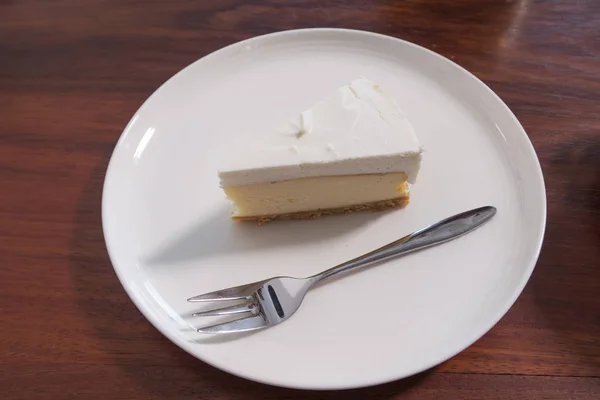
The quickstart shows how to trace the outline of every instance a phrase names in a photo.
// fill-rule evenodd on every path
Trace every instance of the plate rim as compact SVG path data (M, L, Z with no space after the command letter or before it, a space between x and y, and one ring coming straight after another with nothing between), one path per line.
M101 213L103 237L112 267L127 295L146 319L164 336L177 346L195 358L213 367L230 374L252 381L268 385L295 389L312 390L337 390L363 388L391 382L409 377L432 368L459 354L483 337L507 314L523 291L529 281L538 261L544 239L547 220L547 195L543 173L540 162L532 142L518 118L498 94L474 74L452 60L430 49L403 39L375 32L354 29L318 27L278 31L238 41L216 50L196 60L175 73L148 96L135 112L124 128L111 153L104 179L102 190ZM117 256L106 229L106 223L109 211L107 206L109 194L108 182L115 173L115 157L127 135L130 128L148 103L169 83L190 68L235 47L248 46L254 42L289 35L317 34L319 33L333 33L369 36L376 39L394 42L425 52L443 62L449 64L473 80L492 96L510 117L523 139L523 149L530 160L535 171L530 171L536 176L538 185L534 190L538 192L540 217L537 233L534 241L535 245L521 280L514 288L512 295L492 318L483 331L467 338L459 349L445 352L433 362L403 374L390 373L381 378L358 383L352 382L342 385L330 385L318 384L312 385L292 384L258 376L237 370L226 364L222 365L206 359L193 350L193 346L168 332L156 315L152 313L138 294L133 291L131 286L127 284L122 272L118 265Z

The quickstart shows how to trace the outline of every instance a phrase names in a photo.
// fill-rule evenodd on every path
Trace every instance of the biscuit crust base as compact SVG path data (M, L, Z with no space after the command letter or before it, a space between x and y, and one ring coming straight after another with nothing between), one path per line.
M304 220L315 219L329 215L334 215L347 214L360 211L382 211L394 208L402 208L409 204L409 194L405 196L393 199L361 204L342 207L326 209L321 209L310 211L304 211L271 215L251 216L242 216L244 217L231 216L234 221L251 221L256 222L259 226L274 220Z

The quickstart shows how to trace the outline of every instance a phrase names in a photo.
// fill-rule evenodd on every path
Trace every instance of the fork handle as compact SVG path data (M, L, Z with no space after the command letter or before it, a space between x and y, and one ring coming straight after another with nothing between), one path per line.
M436 245L449 241L472 231L479 227L491 219L496 213L496 208L491 206L486 206L458 214L410 234L389 244L358 257L338 265L320 273L310 277L313 283L316 283L345 271L361 267L391 258Z

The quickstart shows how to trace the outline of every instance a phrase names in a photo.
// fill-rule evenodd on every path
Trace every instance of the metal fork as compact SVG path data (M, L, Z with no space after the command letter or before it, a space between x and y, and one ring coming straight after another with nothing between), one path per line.
M249 331L263 329L280 323L291 317L299 308L308 290L315 284L340 273L354 269L449 241L472 231L490 220L496 213L496 207L486 206L458 214L410 234L394 242L315 275L305 278L278 277L200 295L189 298L188 302L224 302L237 301L237 304L195 313L193 317L210 316L242 315L241 318L197 329L201 333L227 333Z

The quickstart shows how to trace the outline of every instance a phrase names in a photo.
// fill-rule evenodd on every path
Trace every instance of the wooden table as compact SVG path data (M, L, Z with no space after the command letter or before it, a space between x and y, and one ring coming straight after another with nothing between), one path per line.
M178 1L154 0L0 0L0 392L3 399L251 399L355 398L412 399L600 399L600 1L592 0L394 0L200 0ZM144 319L124 293L109 263L102 235L100 213L103 178L109 157L122 129L144 99L175 72L204 55L239 40L279 30L324 26L369 30L403 38L441 53L472 71L500 95L520 118L538 153L546 179L548 203L548 221L544 246L534 275L517 303L495 328L469 349L433 370L405 380L371 388L342 392L303 392L263 386L223 373L189 356L167 340Z

